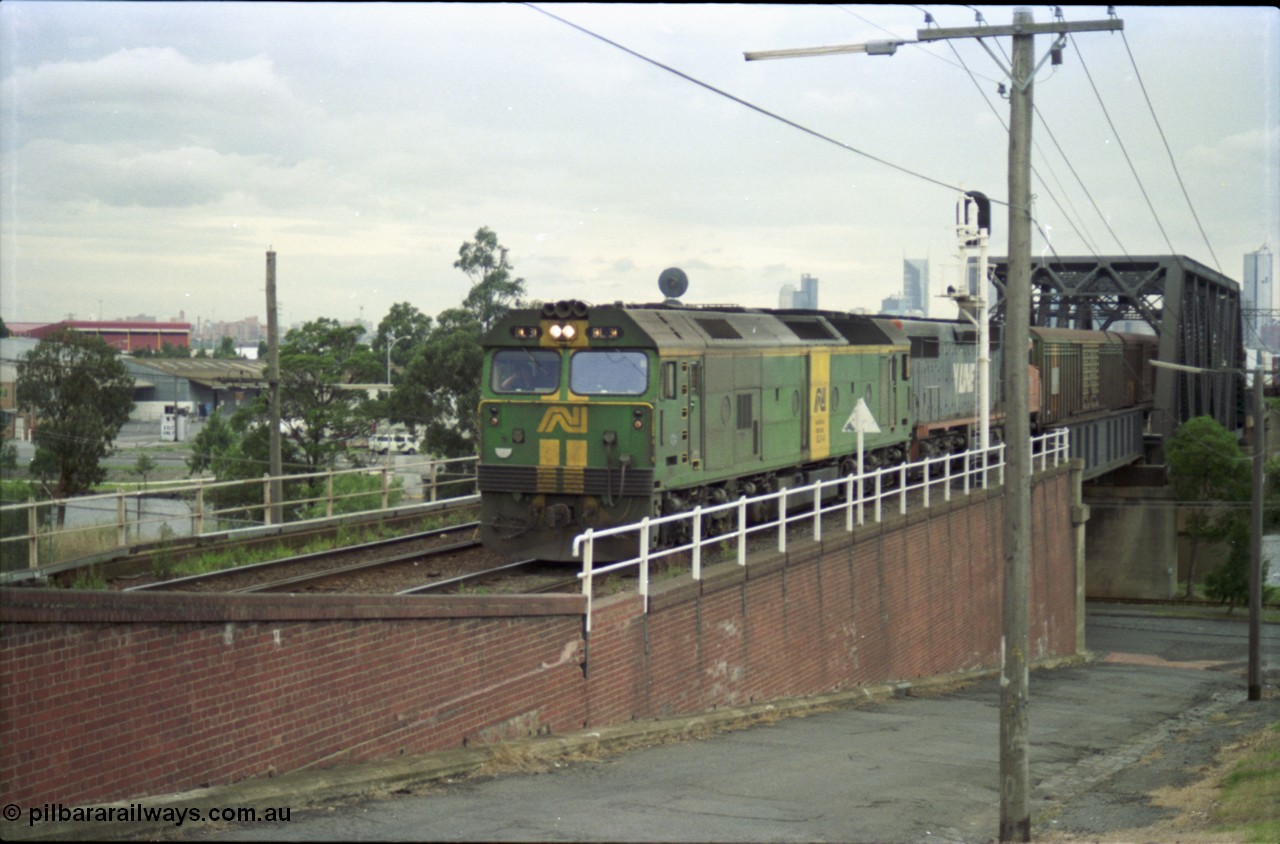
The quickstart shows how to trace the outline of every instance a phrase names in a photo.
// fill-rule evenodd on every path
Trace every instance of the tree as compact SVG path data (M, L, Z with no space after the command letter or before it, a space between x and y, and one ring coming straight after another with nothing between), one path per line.
M366 434L371 420L366 411L368 400L365 390L355 386L380 381L383 366L370 349L358 342L363 329L357 326L343 326L333 319L321 318L289 332L279 348L282 443L286 472L313 472L332 467L351 439ZM269 443L268 397L264 395L239 410L229 421L218 414L211 416L193 442L193 455L187 462L192 473L212 469L220 479L250 477L267 471L267 447Z
M439 314L436 327L427 343L414 358L393 391L389 401L388 416L395 421L405 423L416 434L419 426L425 429L427 443L432 453L448 457L474 455L477 440L476 421L483 353L479 344L482 333L479 322L465 309L450 309Z
M408 425L416 434L419 427L425 428L428 446L433 453L449 457L474 455L478 439L476 425L483 357L480 341L487 329L512 307L520 306L525 280L513 277L507 249L500 245L494 233L485 227L477 231L475 241L462 244L455 266L471 278L472 286L460 307L441 311L427 341L416 351L392 392L388 405L388 417Z
M395 304L378 325L371 346L372 351L385 363L388 359L388 346L391 347L390 362L400 369L404 369L429 338L432 330L432 319L407 302Z
M495 233L485 227L478 229L475 241L464 243L459 250L459 259L454 262L454 267L462 270L471 280L472 286L463 304L463 308L474 316L483 331L487 331L495 320L520 303L524 290L524 279L511 277L512 268L508 260L508 249L499 244Z
M219 409L210 415L192 442L192 452L186 463L192 474L210 471L220 481L260 478L269 471L269 426L266 420L265 402L243 406L228 418ZM261 488L256 485L231 485L212 488L207 493L216 509L223 511L242 510L240 518L251 519L255 510L262 504ZM283 463L286 470L302 465L297 445L288 439L281 442ZM296 497L297 483L285 483L285 498Z
M1223 538L1229 547L1227 559L1205 576L1205 595L1211 600L1228 604L1228 614L1237 605L1248 603L1250 586L1250 570L1252 563L1251 523L1252 491L1250 486L1248 507L1235 507L1226 521ZM1263 463L1263 499L1262 506L1264 535L1280 523L1280 457ZM1264 603L1270 601L1274 588L1266 585L1271 561L1264 557L1261 561L1261 579Z
M221 338L218 347L212 352L212 357L216 359L237 359L242 357L240 354L233 338L229 336L225 336Z
M370 419L365 411L366 393L359 389L349 389L346 385L380 382L384 365L371 350L358 342L363 330L360 326L343 326L333 319L321 318L289 332L280 346L279 359L281 378L281 415L285 435L297 445L309 472L333 466L338 454L344 451L349 441L368 432Z
M17 366L16 397L18 406L35 416L34 439L37 449L37 461L51 467L57 478L55 495L61 499L87 491L106 476L100 461L112 452L113 443L133 407L132 396L134 384L117 352L99 338L64 328L42 340Z
M1169 442L1166 457L1170 482L1179 501L1199 505L1189 508L1182 535L1191 539L1186 592L1187 599L1192 597L1198 546L1201 541L1216 542L1228 539L1240 513L1228 505L1248 501L1250 492L1250 466L1234 435L1211 417L1205 416L1189 420L1180 426Z
M144 491L146 488L149 475L157 469L159 464L144 451L137 458L134 465L129 471L142 477Z

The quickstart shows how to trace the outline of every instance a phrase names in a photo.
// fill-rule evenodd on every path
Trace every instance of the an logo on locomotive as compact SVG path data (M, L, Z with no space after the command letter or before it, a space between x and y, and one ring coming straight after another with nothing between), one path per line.
M549 433L558 427L563 429L566 433L585 434L587 430L587 410L586 406L571 407L555 406L547 409L537 428L538 433Z

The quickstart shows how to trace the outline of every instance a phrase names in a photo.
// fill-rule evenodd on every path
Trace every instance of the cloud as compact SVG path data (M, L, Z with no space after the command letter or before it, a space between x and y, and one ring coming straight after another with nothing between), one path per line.
M287 137L323 116L318 106L306 105L293 94L288 83L275 73L273 63L265 58L199 64L171 47L122 49L96 60L51 62L17 70L5 83L15 105L14 136L18 143L43 136L88 143L128 143L143 147L194 144L244 152L279 149Z

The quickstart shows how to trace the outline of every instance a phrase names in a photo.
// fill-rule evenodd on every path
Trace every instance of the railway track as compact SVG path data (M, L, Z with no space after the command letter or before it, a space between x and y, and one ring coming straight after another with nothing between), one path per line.
M493 563L493 556L482 550L474 539L475 523L468 523L349 547L293 556L229 569L126 587L125 591L179 591L244 593L294 591L300 592L399 591L395 586L419 585L426 579L454 576Z
M580 582L576 575L576 570L567 570L563 563L551 563L535 560L522 560L410 588L397 593L403 595L447 594L451 593L528 594L580 590Z
M475 519L476 508L473 501L459 504L443 502L424 512L420 509L413 512L381 512L364 517L354 516L318 525L285 525L282 530L258 536L229 535L212 538L184 538L124 554L115 558L86 560L77 565L62 568L47 575L50 585L70 586L80 572L91 571L106 580L111 588L122 589L131 582L142 584L158 578L155 574L189 559L232 547L242 550L280 549L280 553L302 548L317 541L341 541L342 535L363 530L375 533L399 530L419 531L423 525L461 519Z

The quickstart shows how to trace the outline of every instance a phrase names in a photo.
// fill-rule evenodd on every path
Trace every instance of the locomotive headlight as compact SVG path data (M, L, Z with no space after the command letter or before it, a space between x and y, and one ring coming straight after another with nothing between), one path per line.
M633 429L637 430L641 430L643 426L643 411L639 408L633 409Z
M553 339L560 341L571 341L576 335L576 328L571 324L552 324L548 330L548 332Z
M489 423L492 426L497 426L499 423L499 408L496 406L490 406L489 410L490 414Z

